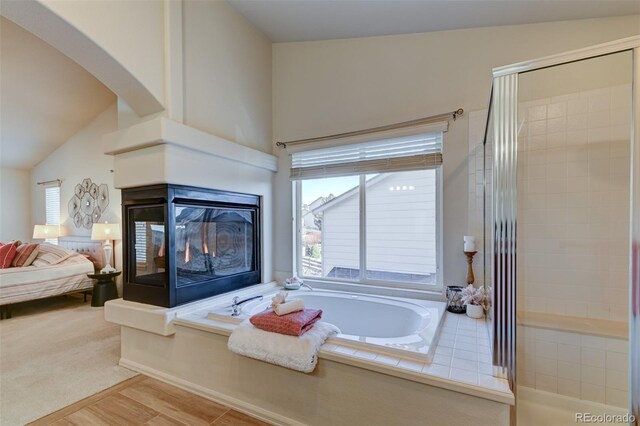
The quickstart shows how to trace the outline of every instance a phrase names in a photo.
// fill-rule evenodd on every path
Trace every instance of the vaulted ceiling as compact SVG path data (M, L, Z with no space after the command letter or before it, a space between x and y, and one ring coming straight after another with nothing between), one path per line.
M22 169L29 169L41 161L99 114L116 101L115 95L82 67L42 40L5 18L0 19L0 166Z
M252 0L228 0L231 5L261 30L274 42L291 42L402 34L493 26L526 24L544 22L640 14L640 1L634 0L552 0L349 0L280 0L276 1Z

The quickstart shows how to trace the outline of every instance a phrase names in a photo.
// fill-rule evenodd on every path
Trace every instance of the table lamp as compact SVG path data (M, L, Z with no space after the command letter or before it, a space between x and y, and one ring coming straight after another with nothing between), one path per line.
M33 233L33 239L54 239L60 237L60 232L59 225L35 225Z
M119 224L111 224L106 222L104 223L93 223L92 229L91 240L104 240L103 247L105 255L106 265L99 273L108 273L117 271L110 264L113 247L110 240L117 240L121 239L121 232Z

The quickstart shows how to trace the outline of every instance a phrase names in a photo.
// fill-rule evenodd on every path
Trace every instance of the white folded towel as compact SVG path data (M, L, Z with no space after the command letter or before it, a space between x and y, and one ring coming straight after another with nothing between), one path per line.
M273 311L280 316L290 313L302 310L304 309L304 302L298 298L297 300L293 300L289 302L278 304L273 307Z
M312 372L317 364L317 352L327 338L341 332L336 326L323 322L316 322L312 328L301 336L292 336L269 332L254 327L247 318L232 333L228 341L228 349L235 353L285 367L307 373Z

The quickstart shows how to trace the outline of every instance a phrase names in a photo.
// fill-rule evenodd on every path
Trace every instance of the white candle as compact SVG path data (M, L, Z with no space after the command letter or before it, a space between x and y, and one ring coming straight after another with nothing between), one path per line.
M473 236L464 236L464 251L467 252L471 252L476 251L475 246L475 237Z

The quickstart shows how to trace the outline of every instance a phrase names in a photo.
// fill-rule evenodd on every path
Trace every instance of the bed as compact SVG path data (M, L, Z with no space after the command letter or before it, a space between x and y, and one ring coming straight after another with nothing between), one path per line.
M77 292L90 291L93 287L93 280L87 277L87 273L93 273L96 267L104 264L100 243L92 241L87 237L62 237L58 240L60 246L70 251L69 257L56 264L43 266L14 267L0 270L0 305L2 317L10 317L9 305L22 302ZM93 258L96 263L89 260L86 256Z

